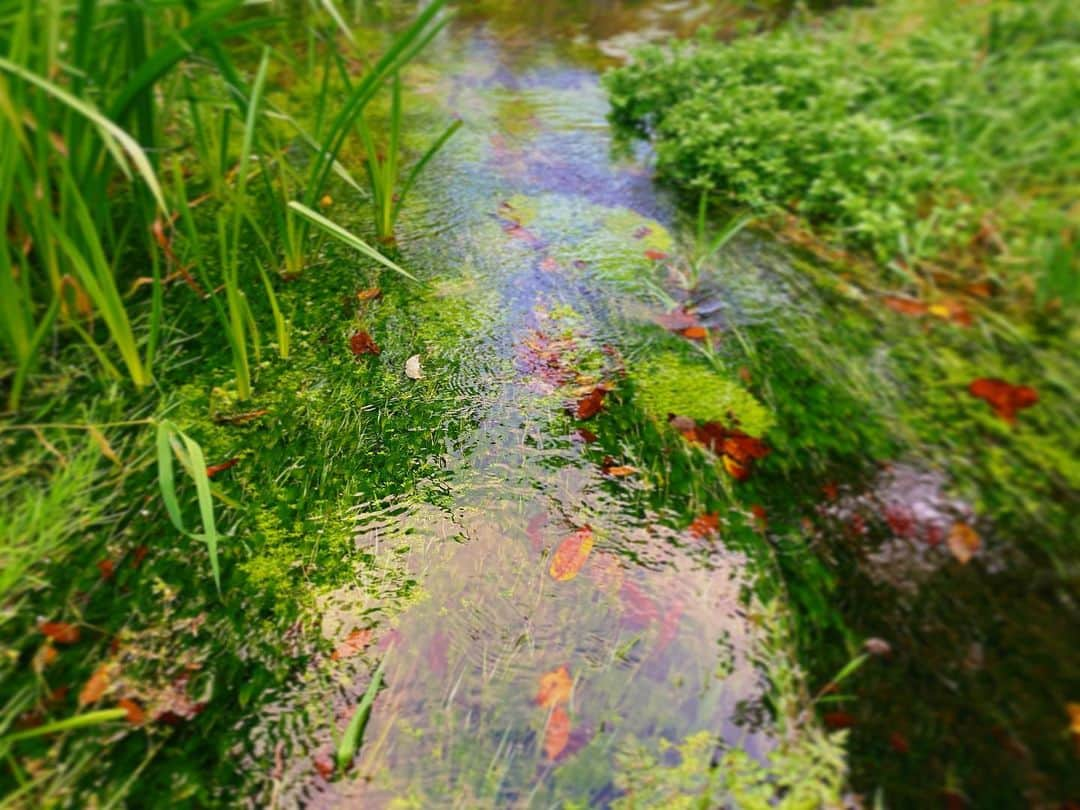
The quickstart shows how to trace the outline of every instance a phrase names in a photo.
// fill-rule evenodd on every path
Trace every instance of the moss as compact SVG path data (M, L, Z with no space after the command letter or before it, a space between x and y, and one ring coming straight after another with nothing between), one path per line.
M671 413L703 421L718 421L731 425L734 417L743 431L755 436L763 436L773 424L773 416L754 396L734 381L718 374L710 365L685 358L674 352L668 352L650 358L632 371L636 400L654 419L665 420Z

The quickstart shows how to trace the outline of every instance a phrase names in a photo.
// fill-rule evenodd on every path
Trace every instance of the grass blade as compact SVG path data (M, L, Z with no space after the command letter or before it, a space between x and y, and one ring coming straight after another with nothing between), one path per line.
M341 739L336 752L336 763L340 774L344 772L353 760L362 741L363 735L374 701L381 686L385 658L377 668Z
M360 238L298 201L290 201L289 206L300 215L335 238L388 268L414 281L418 279L369 245Z

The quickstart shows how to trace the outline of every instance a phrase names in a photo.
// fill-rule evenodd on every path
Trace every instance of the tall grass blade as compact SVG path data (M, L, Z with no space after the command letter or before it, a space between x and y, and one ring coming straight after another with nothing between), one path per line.
M388 268L414 281L418 281L417 278L383 255L360 238L298 201L290 201L289 206L300 215L335 238Z

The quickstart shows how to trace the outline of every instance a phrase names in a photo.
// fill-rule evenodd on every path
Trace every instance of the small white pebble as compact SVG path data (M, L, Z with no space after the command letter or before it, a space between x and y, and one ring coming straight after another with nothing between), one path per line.
M420 379L423 375L421 370L420 359L419 355L413 355L405 362L405 372L406 376L412 379Z

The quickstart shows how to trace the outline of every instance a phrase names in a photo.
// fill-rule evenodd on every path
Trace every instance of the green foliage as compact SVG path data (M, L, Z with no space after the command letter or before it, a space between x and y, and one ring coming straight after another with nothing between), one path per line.
M652 356L633 370L636 401L654 418L664 420L671 414L689 417L701 421L718 421L730 426L736 421L742 430L753 436L763 436L774 421L772 415L747 391L737 383L719 374L706 362L687 359L673 352Z
M642 49L635 62L606 76L616 122L655 140L659 172L680 187L714 191L721 199L762 212L790 211L835 243L910 262L947 255L962 268L977 262L973 241L983 224L999 229L1006 249L1044 277L1047 295L1074 295L1076 285L1063 268L1076 260L1074 228L1080 137L1080 112L1073 101L1080 92L1080 11L1068 1L957 6L928 0L914 4L893 2L872 11L839 13L808 28L794 22L770 33L721 44L703 35L695 42Z

